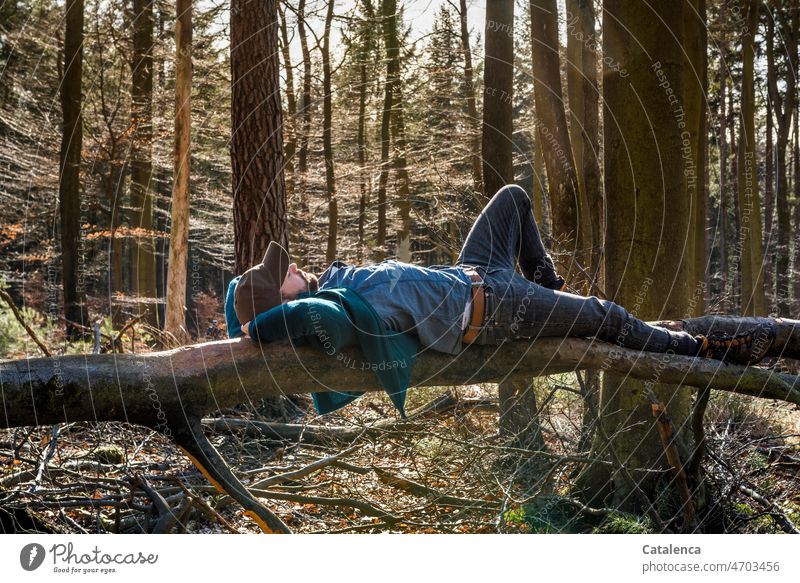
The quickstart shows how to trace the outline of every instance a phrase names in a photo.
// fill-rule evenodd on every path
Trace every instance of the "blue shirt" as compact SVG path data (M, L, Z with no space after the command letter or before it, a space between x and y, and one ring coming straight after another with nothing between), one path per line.
M251 338L265 343L289 338L295 345L309 345L335 358L342 367L374 371L381 385L404 417L405 398L418 346L416 336L386 330L381 319L366 301L354 290L329 288L313 294L301 294L301 298L281 304L256 316L249 328ZM349 403L363 393L356 391L313 393L314 403L319 413L328 413ZM240 278L235 278L229 285L226 301L226 318L229 336L237 337L243 334L233 307L235 286ZM340 349L349 346L360 346L366 360L357 361L342 354Z
M457 354L462 350L463 329L462 322L466 307L471 298L471 281L461 267L425 267L388 260L377 264L358 267L334 261L319 278L320 289L335 288L349 288L355 290L372 306L389 330L414 333L423 345L444 353Z

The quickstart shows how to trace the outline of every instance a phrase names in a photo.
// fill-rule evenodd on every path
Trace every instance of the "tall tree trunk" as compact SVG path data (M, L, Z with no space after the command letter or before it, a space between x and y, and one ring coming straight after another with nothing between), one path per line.
M579 221L578 246L583 256L590 258L593 245L589 205L586 195L583 172L585 143L584 134L585 93L583 85L592 78L584 79L583 57L586 40L589 36L584 34L584 16L581 12L581 4L590 4L592 0L568 0L566 4L567 28L566 72L567 85L566 92L569 109L569 137L578 186L579 198Z
M556 249L569 252L572 256L579 248L581 234L580 219L581 198L578 178L568 131L560 71L557 0L530 0L533 63L534 94L539 134L545 156L552 213L552 236ZM567 278L572 270L568 269Z
M237 272L241 273L262 260L270 241L274 240L288 248L284 172L283 138L278 53L278 33L276 0L231 0L231 35L232 133L231 149L233 192L235 263Z
M738 190L738 170L739 166L738 153L738 142L736 132L736 122L733 87L729 98L729 116L727 126L729 130L729 144L728 149L731 154L730 162L731 166L729 174L731 186L729 190L731 194L733 221L733 236L729 238L734 245L735 251L733 257L730 285L732 302L731 306L738 313L742 309L741 292L742 248L741 223ZM733 86L733 79L731 75L731 83Z
M602 269L603 201L599 165L599 92L597 80L597 53L594 6L592 0L568 0L567 5L567 45L568 63L567 72L569 105L571 114L570 135L581 199L581 226L583 242L581 248L586 250L586 256L589 261L588 267L594 282L602 287Z
M192 59L192 0L177 0L176 7L175 39L176 43L176 63L174 161L169 255L169 266L167 278L167 297L165 330L171 333L182 342L188 340L185 315L186 287L188 250L190 165Z
M774 60L774 15L770 12L767 17L768 27L767 42L768 78L768 89L770 100L777 122L777 135L774 149L776 181L775 206L777 217L776 257L775 272L777 280L776 293L778 311L785 311L789 309L789 289L784 277L789 273L790 259L790 243L791 237L788 172L786 155L795 107L796 93L797 57L798 15L796 9L792 11L791 21L789 22L783 9L779 9L776 14L780 24L781 37L786 53L785 91L782 96L778 91L777 76ZM772 233L769 224L771 217L767 217L767 232Z
M466 97L467 111L470 135L469 148L473 187L474 193L483 193L483 188L481 157L481 140L480 121L478 117L475 92L474 71L472 60L472 52L469 32L467 7L466 0L460 0L459 10L460 24L460 38L464 61L464 90Z
M689 264L684 245L690 231L689 205L681 151L680 98L683 94L682 40L683 18L682 5L652 4L619 0L604 0L603 34L605 119L615 121L604 124L605 166L604 173L608 215L606 241L606 289L617 303L632 307L639 318L685 318L689 309ZM593 445L595 455L606 456L610 448L624 462L635 485L621 474L610 476L608 471L594 467L587 482L590 500L597 501L613 485L615 505L642 510L641 490L653 494L656 481L641 470L664 469L664 455L647 400L653 395L666 406L676 428L682 428L690 410L691 391L657 383L658 375L646 382L631 381L607 373L601 395L601 429ZM607 63L619 63L619 71ZM683 431L675 437L681 444Z
M794 197L793 230L794 236L793 244L794 248L792 277L793 285L792 295L793 299L793 313L797 314L800 309L800 277L797 276L800 271L800 130L800 100L796 100L795 105L794 128L793 164L794 168L794 185L793 183Z
M329 264L336 259L338 229L338 205L336 194L332 138L332 102L330 52L330 37L334 6L334 0L328 0L322 51L323 77L323 150L325 162L326 190L326 197L328 201L328 233L326 255L326 259Z
M706 140L705 130L706 100L706 45L705 0L691 0L684 8L683 26L684 30L683 40L685 57L684 66L683 106L685 113L686 130L682 138L682 154L684 158L683 172L690 204L690 230L688 242L689 270L690 285L694 293L694 308L691 315L700 315L704 312L706 259L705 244L706 219L705 212L704 155Z
M390 151L391 132L390 128L393 97L393 84L390 80L387 66L387 72L384 84L384 97L382 110L379 140L381 145L381 158L377 197L378 201L377 243L375 250L375 261L381 261L385 258L386 252L387 226L387 187L390 167L390 161L389 157Z
M371 0L362 0L364 21L361 25L359 43L359 96L358 137L359 186L360 190L358 224L358 241L357 258L360 263L363 259L363 252L365 241L366 207L369 194L369 182L366 165L367 161L367 117L368 63L373 40L373 30L375 13Z
M64 313L68 322L67 331L70 336L77 336L80 330L69 323L88 325L85 307L84 269L82 263L82 249L80 227L81 210L80 193L80 169L83 132L82 123L82 81L84 5L83 0L67 0L65 22L63 76L60 87L60 94L63 118L59 173L59 201L62 277L64 300Z
M150 321L157 322L156 296L155 235L153 227L153 214L155 193L152 176L153 96L153 47L154 5L153 0L133 0L133 40L131 100L131 126L133 130L131 140L130 184L132 224L137 233L134 239L134 291L142 300L139 311L150 310Z
M768 306L775 305L776 298L772 274L774 267L775 258L773 254L775 245L773 241L774 193L773 187L775 164L775 154L773 145L773 113L772 100L769 93L766 98L765 110L766 118L765 158L764 201L765 214L764 219L764 239L765 269L764 278ZM773 63L774 59L768 58L768 76L775 75L773 67L769 63ZM770 32L765 40L768 46L772 44L772 33ZM772 52L771 48L767 48L768 55Z
M303 70L302 103L301 108L302 128L299 138L298 171L302 173L306 172L307 168L308 147L310 135L311 117L311 93L312 71L311 54L308 45L305 18L305 12L306 0L299 0L298 11L298 32L300 40L303 62Z
M397 245L396 254L399 261L410 262L411 258L410 238L411 232L411 198L407 168L404 111L400 73L401 71L397 13L398 9L396 0L383 0L382 11L387 63L387 84L391 85L390 131L393 150L392 156L397 186L397 203L400 225L397 234Z
M756 156L754 74L754 42L758 21L759 4L757 0L743 0L743 8L747 17L742 36L743 70L742 74L740 132L737 169L738 173L738 190L741 242L741 299L743 315L765 315L765 298L763 280L763 257L761 211L758 183Z
M720 240L719 244L721 263L720 267L721 277L721 302L723 313L727 313L731 291L728 284L730 271L728 259L728 208L727 204L728 198L728 149L727 126L728 113L727 108L727 94L728 72L725 62L727 58L725 48L721 46L720 53L719 85L720 89L718 122L719 128L718 138L719 156L719 190Z
M484 91L482 140L484 195L486 201L502 187L514 181L513 162L513 112L512 108L513 86L513 62L514 58L513 31L514 0L497 0L486 4Z
M289 38L285 12L279 3L278 7L280 19L281 49L286 79L286 91L288 119L289 123L285 125L286 132L285 147L285 166L287 195L291 196L294 191L294 169L297 135L296 129L297 115L296 101L294 89L294 73L291 59Z

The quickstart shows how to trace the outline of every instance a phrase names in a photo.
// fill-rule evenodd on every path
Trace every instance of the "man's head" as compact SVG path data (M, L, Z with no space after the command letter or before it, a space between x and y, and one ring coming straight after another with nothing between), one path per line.
M260 313L264 312L282 303L296 298L299 293L318 290L318 282L316 277L298 268L296 264L291 262L288 254L282 246L272 240L262 262L245 272L237 284L234 294L234 305L237 317L240 323L250 322Z

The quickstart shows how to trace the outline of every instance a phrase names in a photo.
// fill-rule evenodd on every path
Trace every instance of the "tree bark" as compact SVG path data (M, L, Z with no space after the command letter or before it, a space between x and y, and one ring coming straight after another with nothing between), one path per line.
M64 313L68 322L67 331L70 336L79 335L79 328L71 326L70 321L84 326L88 324L85 306L85 271L83 265L83 248L80 229L81 210L80 191L80 171L83 134L82 109L82 81L84 5L83 0L67 0L65 21L63 77L60 88L60 94L63 120L59 172L59 200L61 255L64 302Z
M782 95L778 90L777 77L774 55L774 16L771 11L767 14L768 32L766 36L768 69L767 80L769 98L777 121L777 133L774 150L776 186L775 193L775 207L777 218L777 233L775 251L776 256L775 273L777 280L775 288L778 311L789 310L789 286L783 281L790 268L791 214L789 203L789 186L788 177L789 169L786 156L795 108L796 92L798 29L799 18L795 8L789 22L783 9L778 9L776 14L779 23L782 42L786 55L786 73L783 77L785 84L785 89ZM766 222L767 240L771 239L771 215L767 215ZM771 165L772 160L766 162Z
M306 0L299 0L298 11L298 33L300 40L303 62L303 77L301 111L302 127L299 138L298 168L299 172L304 173L307 169L308 147L310 134L311 118L311 94L312 72L311 54L308 45L305 18L305 12Z
M393 97L393 84L390 80L387 67L387 72L384 84L384 98L381 113L381 121L379 139L381 146L381 157L377 196L378 200L377 243L374 254L375 261L380 262L385 258L386 252L387 226L387 189L390 162L389 158L391 134L390 126Z
M323 80L323 150L325 162L326 190L326 196L328 203L328 233L326 255L327 263L333 262L336 258L338 230L338 202L336 196L335 173L332 142L332 99L330 53L330 36L335 4L334 0L328 0L322 50Z
M773 108L771 94L768 90L765 107L766 121L765 155L764 204L765 211L764 222L764 239L763 243L765 256L764 272L765 289L767 304L771 305L775 303L773 272L774 268L774 260L773 251L775 246L772 241L774 209L774 191L773 187L775 166L775 154L773 140ZM769 31L765 40L767 47L767 76L770 77L776 74L774 70L774 61L772 57L773 31ZM773 23L769 22L768 30Z
M472 60L472 52L469 32L467 7L466 0L460 0L459 8L460 26L460 38L464 61L464 90L466 97L467 114L470 127L470 137L469 142L470 160L474 193L483 193L483 185L481 159L481 139L480 122L477 110L475 91L474 70Z
M728 175L727 98L728 71L725 64L727 56L724 46L720 46L720 50L718 123L719 127L718 139L719 157L719 178L720 206L719 210L720 222L720 240L719 245L721 261L720 269L721 275L721 304L723 312L726 312L731 292L728 285L730 270L728 259L728 208L727 204L728 198Z
M175 37L176 43L176 63L174 161L169 257L169 266L167 278L167 297L165 330L173 335L182 343L189 339L185 315L187 269L188 255L190 166L192 58L192 0L177 0L176 7Z
M593 235L593 225L598 226L598 220L592 220L588 197L586 192L585 175L586 162L597 161L597 152L588 152L588 137L585 133L586 97L592 98L592 90L583 86L591 84L596 75L596 61L591 61L593 53L586 50L587 45L592 46L588 39L594 39L592 0L570 0L566 3L567 37L566 66L569 130L569 140L575 165L579 196L579 221L578 248L589 263L592 259L595 246ZM584 55L589 59L591 63L583 64ZM594 107L598 106L595 95Z
M397 203L400 224L397 233L397 242L396 255L399 261L411 262L411 199L407 163L403 97L402 93L400 51L398 32L398 8L396 0L382 0L383 30L387 62L387 85L391 85L391 92L387 86L387 96L391 97L390 106L390 131L393 151L392 155L397 187Z
M707 38L705 18L705 0L692 0L684 6L684 50L685 54L683 106L686 113L686 133L682 142L684 161L684 174L690 206L689 226L690 230L688 246L690 287L694 290L700 289L702 293L696 294L697 299L693 306L692 313L696 315L704 314L706 258L705 240L706 226L706 204L704 172L704 156L706 141L706 66Z
M141 301L139 305L140 313L150 312L148 319L153 322L157 322L156 300L157 296L156 281L155 233L153 227L153 215L155 192L153 185L152 159L153 113L153 51L154 5L153 0L133 0L133 51L131 63L132 74L131 97L131 126L133 130L131 140L130 184L132 225L135 230L133 272L134 291Z
M558 31L558 14L556 0L531 0L531 32L533 57L534 95L539 137L542 143L548 180L552 219L552 236L555 249L569 253L572 258L580 248L581 224L580 218L581 200L580 187L568 130L561 79ZM570 262L566 278L572 271Z
M638 317L685 317L691 313L687 248L691 227L689 222L690 208L684 172L693 161L682 158L685 112L681 102L683 95L683 6L654 5L623 0L605 0L603 30L605 125L605 188L608 216L605 248L606 290L619 305L633 306ZM670 381L659 374L642 383L607 374L601 396L600 427L593 449L597 455L608 455L608 449L627 461L641 490L652 493L655 485L641 470L666 469L660 442L644 397L652 391L658 400L666 404L677 427L682 427L690 412L691 392L665 383ZM639 502L628 480L604 474L591 478L589 501L610 483L614 484L614 503L632 510ZM609 444L603 440L602 435L612 436ZM675 437L683 443L683 431Z
M276 0L231 0L231 35L232 132L231 147L232 175L233 180L235 268L239 274L262 260L270 241L275 241L288 248L284 171L283 138L279 72L277 11Z
M286 133L285 150L286 187L288 197L294 193L294 168L297 143L297 133L296 129L297 117L297 109L294 85L294 69L291 61L290 44L285 11L278 5L280 20L281 44L281 50L286 78L286 86L287 110L289 123L285 125Z
M599 130L599 91L597 77L597 36L595 28L595 16L593 0L570 0L567 4L568 74L568 94L571 117L570 134L581 198L581 210L582 248L588 261L587 267L594 284L603 287L602 266L602 245L604 214L604 204L599 164L600 157Z
M794 211L793 215L794 233L794 246L793 269L794 274L800 273L800 100L796 100L795 107L793 160L794 168ZM792 278L793 282L793 289L792 293L793 301L793 313L797 313L800 308L800 277L796 276Z
M764 315L766 310L763 277L763 258L761 208L758 184L756 157L754 70L754 39L758 22L759 4L757 0L743 0L743 10L747 17L742 33L743 73L742 71L740 130L737 165L739 214L741 239L741 312L746 315Z
M490 199L501 187L514 182L512 137L513 131L513 62L514 58L513 31L514 0L497 0L486 4L484 91L482 141L484 196L484 203Z
M357 140L359 169L359 186L360 190L358 224L358 243L357 258L360 263L363 259L363 250L365 243L366 208L370 189L366 166L367 160L367 114L368 64L373 43L373 30L375 14L371 0L362 0L363 10L363 20L360 27L359 36L359 60L358 64L359 74L359 87L358 91L359 99L358 130Z

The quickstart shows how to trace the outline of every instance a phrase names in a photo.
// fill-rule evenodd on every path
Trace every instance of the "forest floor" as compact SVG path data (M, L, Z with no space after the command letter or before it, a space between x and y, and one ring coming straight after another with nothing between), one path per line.
M649 518L604 508L588 508L576 497L575 486L591 457L579 447L584 431L584 409L574 374L535 379L539 428L545 449L536 451L500 434L496 384L411 389L407 398L408 421L400 420L385 394L367 394L336 414L316 416L308 396L218 412L219 418L255 421L246 431L207 424L206 433L243 482L296 533L381 532L412 533L459 533L656 532ZM0 522L4 531L39 529L65 533L106 532L256 533L259 529L237 504L215 490L170 439L152 430L122 423L70 423L57 426L0 430ZM706 505L699 513L701 525L691 531L741 533L790 531L800 526L800 409L794 405L725 393L713 393L705 418L708 454L703 465ZM686 532L670 470L665 470L653 502L669 530ZM283 439L256 429L259 422L278 422L304 425L302 440ZM19 358L34 354L30 340L5 345L3 358ZM149 349L140 330L135 350ZM91 352L90 345L74 345L69 350ZM5 332L25 338L20 329Z

